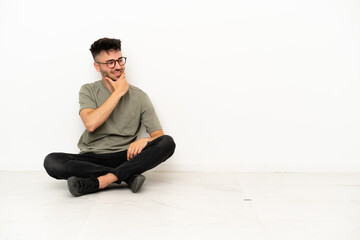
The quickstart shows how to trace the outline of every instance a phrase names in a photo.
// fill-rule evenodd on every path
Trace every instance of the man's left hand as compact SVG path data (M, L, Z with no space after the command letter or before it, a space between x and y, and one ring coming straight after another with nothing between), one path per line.
M127 152L127 160L128 160L134 157L142 151L146 146L149 141L149 138L142 138L136 141L131 144L130 145Z

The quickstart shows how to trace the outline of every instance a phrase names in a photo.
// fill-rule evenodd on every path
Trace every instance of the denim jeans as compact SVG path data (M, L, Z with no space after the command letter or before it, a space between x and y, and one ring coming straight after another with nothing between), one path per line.
M44 161L44 167L49 175L57 179L66 179L72 176L81 177L97 177L108 173L112 173L118 177L118 182L124 181L136 174L140 174L155 167L172 156L175 150L176 145L172 137L168 135L163 135L148 143L146 147L139 154L127 161L127 150L118 152L103 154L88 153L78 154L64 153L58 152L47 155Z

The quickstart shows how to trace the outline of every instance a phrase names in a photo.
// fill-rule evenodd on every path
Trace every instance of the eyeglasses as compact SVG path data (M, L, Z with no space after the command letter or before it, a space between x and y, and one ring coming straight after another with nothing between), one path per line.
M101 64L106 64L108 68L112 69L115 68L116 64L117 61L120 66L121 66L125 65L126 61L127 58L125 57L121 57L117 60L110 60L104 63L100 62L96 62L96 63Z

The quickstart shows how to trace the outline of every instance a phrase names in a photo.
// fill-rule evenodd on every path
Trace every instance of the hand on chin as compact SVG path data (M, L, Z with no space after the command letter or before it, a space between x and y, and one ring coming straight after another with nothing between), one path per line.
M109 78L113 81L117 81L119 78L120 77L112 76L110 77Z

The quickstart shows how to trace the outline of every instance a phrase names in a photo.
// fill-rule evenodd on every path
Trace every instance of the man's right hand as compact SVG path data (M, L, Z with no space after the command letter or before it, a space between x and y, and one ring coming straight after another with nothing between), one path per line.
M107 77L103 78L109 82L112 89L112 93L108 99L97 109L84 109L80 112L80 116L86 128L90 132L94 131L105 122L112 112L121 98L121 97L125 95L129 88L129 85L126 80L125 74L124 72L116 82Z
M124 96L128 90L129 86L129 85L126 79L125 72L123 72L117 81L113 81L111 78L107 77L105 77L105 80L109 82L113 89L113 93L114 92L120 96Z

